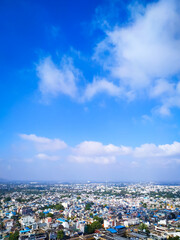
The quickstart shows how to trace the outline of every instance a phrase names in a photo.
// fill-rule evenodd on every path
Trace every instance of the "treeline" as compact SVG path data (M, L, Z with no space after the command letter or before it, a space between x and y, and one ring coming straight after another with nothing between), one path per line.
M60 203L59 204L51 205L47 205L43 207L39 208L42 210L44 210L48 208L53 209L60 210L64 210L64 206Z
M151 197L156 197L171 198L180 198L180 191L174 192L167 191L165 192L166 191L161 191L155 192L151 191L149 195Z

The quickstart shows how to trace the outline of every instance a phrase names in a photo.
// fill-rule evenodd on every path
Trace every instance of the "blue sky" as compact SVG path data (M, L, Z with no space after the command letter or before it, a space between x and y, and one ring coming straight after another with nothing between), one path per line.
M180 4L178 0L143 1L107 0L91 1L73 0L61 1L4 1L0 2L0 27L1 31L0 46L0 101L1 105L0 118L0 178L16 180L107 181L179 181L180 163L180 27Z

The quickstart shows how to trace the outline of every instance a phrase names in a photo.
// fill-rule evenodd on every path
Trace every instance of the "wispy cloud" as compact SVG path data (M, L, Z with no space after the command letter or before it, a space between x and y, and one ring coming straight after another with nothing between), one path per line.
M74 67L73 64L72 60L73 59L64 57L62 60L60 65L58 66L52 61L51 57L45 57L37 66L37 74L39 78L39 89L42 95L46 100L53 97L56 97L61 94L66 95L72 98L75 98L77 94L78 90L76 85L79 79L80 74L79 70Z
M60 160L60 156L54 155L48 155L43 153L39 153L34 157L41 160L56 161Z
M56 38L59 34L60 29L59 28L58 26L53 26L55 25L51 26L51 33L54 38Z
M39 151L55 151L63 149L67 147L67 144L63 141L59 139L53 139L42 137L37 136L34 134L20 134L20 137L25 140L31 141L36 147Z
M87 85L87 86L84 93L83 99L86 100L90 100L96 95L100 93L106 93L111 96L120 97L122 93L122 89L119 87L115 85L111 82L106 80L107 79L98 79L94 78L93 82Z
M82 163L88 163L103 164L110 164L116 162L116 158L113 156L97 156L99 157L93 156L94 157L90 156L85 156L75 155L71 155L68 157L69 161L73 162Z

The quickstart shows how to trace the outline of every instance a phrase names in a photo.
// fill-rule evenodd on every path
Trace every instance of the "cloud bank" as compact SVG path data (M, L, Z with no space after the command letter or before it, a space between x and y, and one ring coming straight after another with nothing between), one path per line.
M126 163L130 163L130 161L133 165L136 163L150 163L154 164L154 161L159 161L170 164L179 163L180 155L180 142L173 142L172 144L156 145L152 143L147 143L140 145L142 146L135 147L120 145L122 146L117 146L113 144L104 145L103 143L94 141L85 141L73 147L68 145L63 141L59 139L51 139L43 137L39 137L34 134L26 135L28 134L21 134L20 136L23 141L30 141L35 144L36 150L35 159L51 161L61 161L62 157L67 162L75 162L79 164L83 164L90 163L105 165L114 163L119 164L123 162ZM57 153L55 155L47 154L46 151L52 151ZM62 150L66 148L67 150L65 155ZM31 158L33 156L28 156Z

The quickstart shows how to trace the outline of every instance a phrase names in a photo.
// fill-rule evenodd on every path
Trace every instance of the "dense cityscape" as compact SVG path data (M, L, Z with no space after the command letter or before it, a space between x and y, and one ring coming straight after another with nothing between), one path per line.
M55 183L51 184L33 182L29 183L1 183L0 188L0 239L20 240L31 239L100 239L112 240L139 239L179 239L180 235L180 185L174 185L142 184L118 183L93 183L89 182L85 184Z

